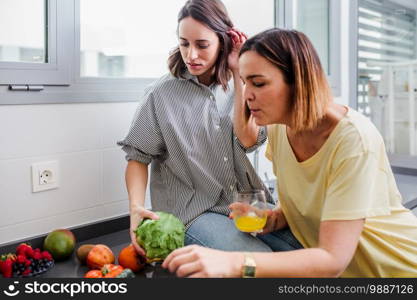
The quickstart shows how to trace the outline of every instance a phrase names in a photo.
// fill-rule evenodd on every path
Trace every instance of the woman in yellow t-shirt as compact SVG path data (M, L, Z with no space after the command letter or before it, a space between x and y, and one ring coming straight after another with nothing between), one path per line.
M234 128L236 136L245 147L255 144L258 127L268 125L268 138L267 157L272 161L279 194L279 205L271 212L263 233L265 238L272 233L279 232L288 226L296 240L302 245L302 249L270 253L253 253L225 252L194 246L190 246L174 251L162 265L180 276L211 277L254 275L260 277L417 277L417 218L401 204L401 199L387 157L383 140L375 127L368 119L352 109L334 103L317 54L308 38L300 32L276 29L272 29L257 35L246 42L240 51L239 70L244 86L235 81L236 92Z

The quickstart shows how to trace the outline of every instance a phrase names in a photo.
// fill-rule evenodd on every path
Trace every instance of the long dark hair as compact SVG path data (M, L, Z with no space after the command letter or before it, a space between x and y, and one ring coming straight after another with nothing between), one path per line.
M275 28L262 32L247 40L240 50L240 56L247 51L254 51L266 59L283 72L284 80L290 87L291 92L290 107L292 115L292 126L297 132L314 129L325 115L328 104L332 100L331 90L328 84L325 72L323 71L319 57L313 45L306 35L296 30L287 30Z
M181 20L189 16L205 25L217 34L220 42L220 51L216 62L214 66L215 70L214 77L214 84L221 84L225 91L227 88L227 83L231 77L227 61L229 55L232 50L232 43L231 39L227 33L233 26L226 9L223 3L219 0L188 0L178 14L178 25ZM171 73L177 78L182 77L186 67L180 52L179 45L170 52L168 60L168 66Z

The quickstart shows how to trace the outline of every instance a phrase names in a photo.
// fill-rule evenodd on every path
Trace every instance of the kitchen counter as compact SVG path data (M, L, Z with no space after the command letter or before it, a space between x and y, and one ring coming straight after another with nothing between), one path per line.
M38 278L82 278L89 269L84 265L80 264L75 254L76 250L81 244L103 244L108 246L113 252L116 258L116 264L117 262L117 258L119 253L122 249L130 244L130 238L127 230L120 231L83 241L77 244L74 252L70 258L64 261L56 262L54 267L45 273L38 276ZM154 264L152 265L148 265L141 271L135 274L136 277L149 278L154 278L175 277L175 275L164 269L158 264Z

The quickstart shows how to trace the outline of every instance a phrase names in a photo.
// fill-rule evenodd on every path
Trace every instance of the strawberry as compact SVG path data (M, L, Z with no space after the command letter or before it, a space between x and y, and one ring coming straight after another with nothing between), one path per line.
M22 255L26 256L26 251L28 251L28 249L32 249L33 248L29 245L24 243L22 243L17 247L16 252L17 255Z
M21 264L24 264L26 260L26 256L21 254L17 256L17 260L16 261Z
M7 259L3 261L2 269L2 273L5 278L9 278L13 276L12 275L13 267L12 269L13 262L11 258L7 258Z
M52 256L51 255L48 251L44 251L41 253L42 257L43 258L44 258L50 261L52 260Z
M7 253L9 254L4 254L0 255L0 261L4 261L9 258L13 261L12 262L16 261L17 258L15 254L11 253Z
M27 248L25 252L26 256L26 257L31 258L33 258L34 252L35 251L31 248Z
M42 254L39 252L35 251L33 257L33 259L38 260L42 259Z

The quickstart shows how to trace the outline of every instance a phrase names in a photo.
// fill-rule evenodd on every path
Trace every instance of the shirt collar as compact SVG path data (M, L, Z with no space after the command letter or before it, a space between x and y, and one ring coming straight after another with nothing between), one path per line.
M186 80L191 80L198 84L200 84L197 77L198 76L192 75L186 68L180 77Z

